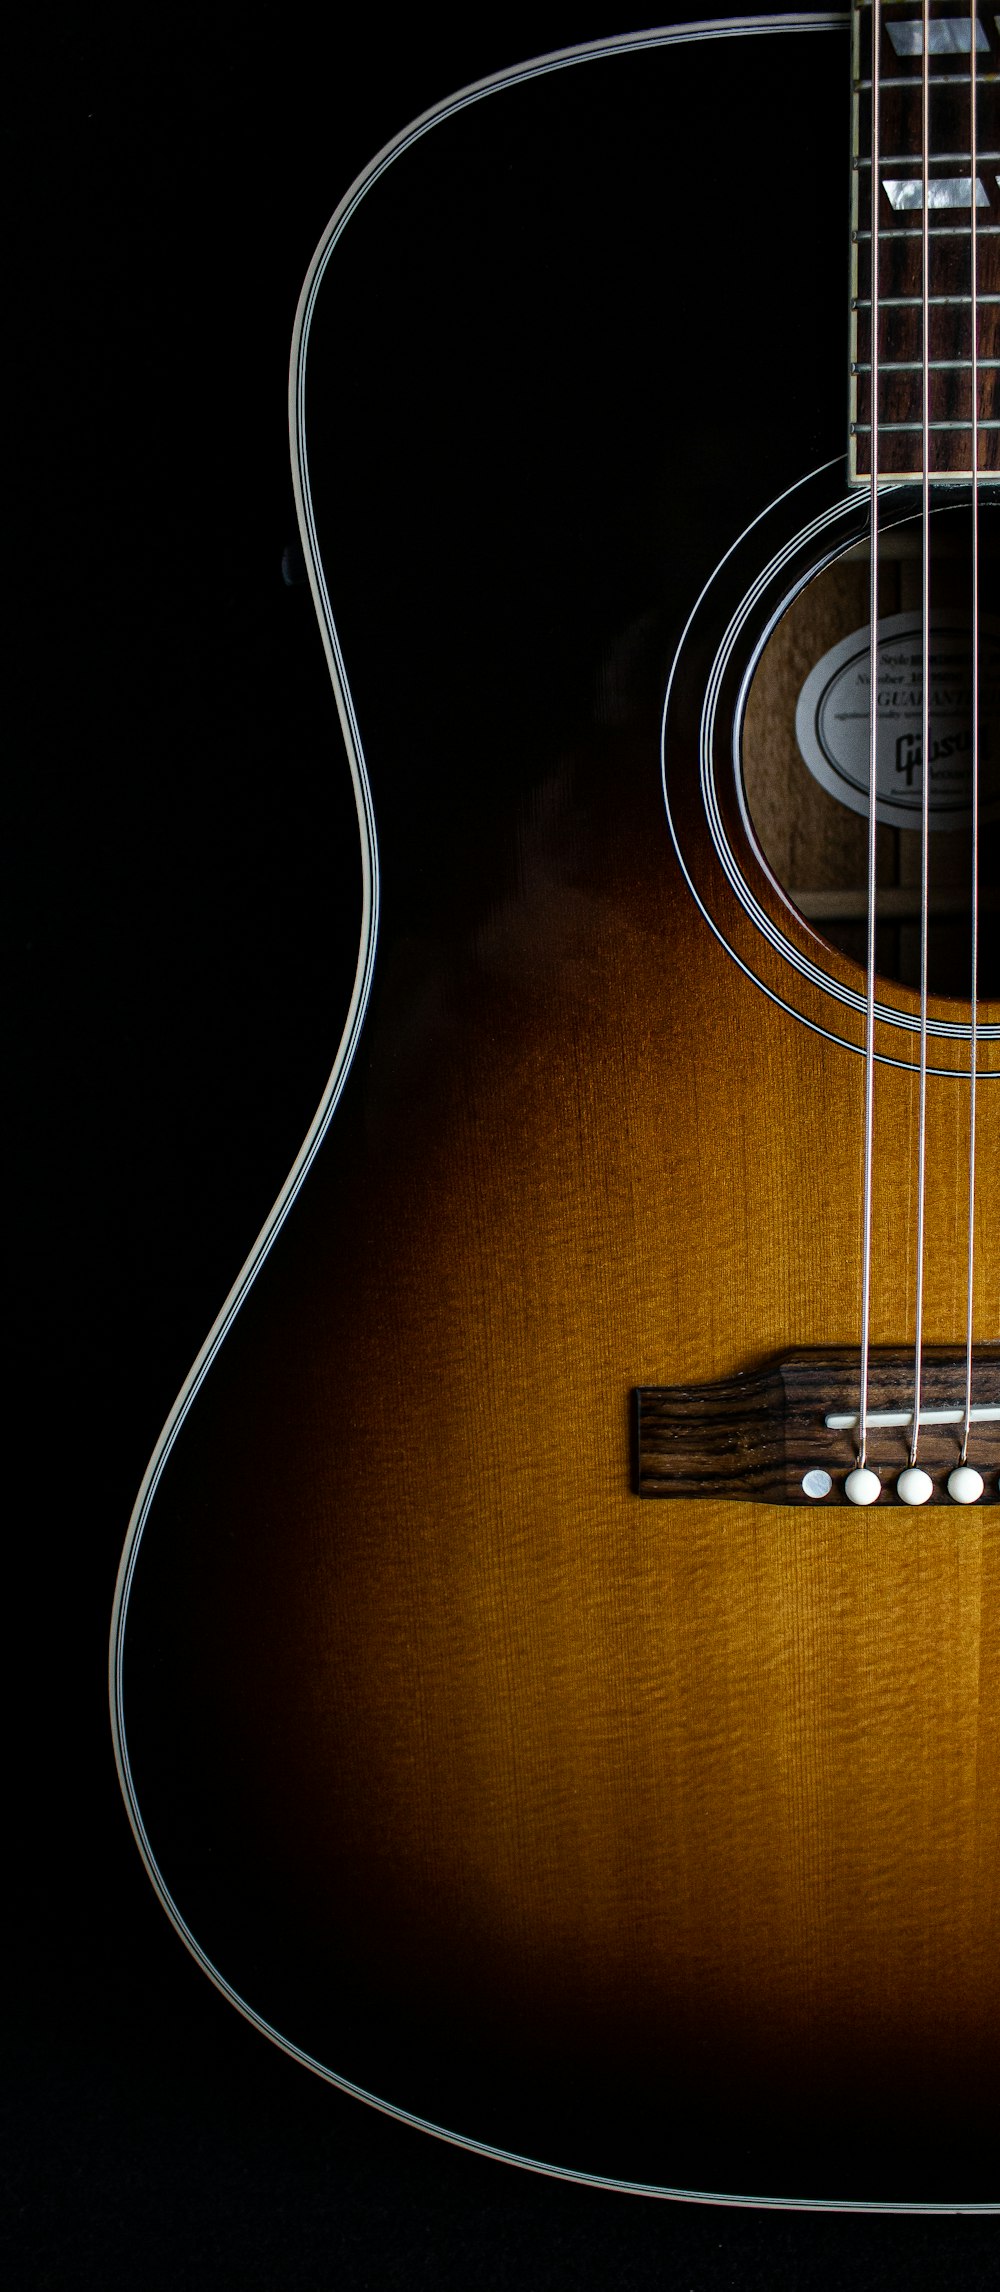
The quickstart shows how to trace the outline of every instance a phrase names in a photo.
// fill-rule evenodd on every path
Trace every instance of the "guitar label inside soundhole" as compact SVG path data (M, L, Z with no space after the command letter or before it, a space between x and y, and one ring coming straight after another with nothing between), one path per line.
M870 633L866 624L840 641L817 662L802 686L796 712L796 736L802 758L820 785L851 810L867 818L869 801ZM894 615L879 623L878 656L877 820L888 826L920 830L923 793L923 652L921 615L913 612ZM967 616L941 612L932 620L930 651L930 757L929 826L939 832L968 828L971 820L972 756L972 630ZM980 801L985 813L993 793L990 748L1000 694L1000 634L980 628Z
M744 809L766 866L795 910L819 937L863 969L866 948L870 679L868 621L870 574L866 542L852 547L798 591L763 646L748 693L740 740ZM932 517L928 959L930 994L967 1003L971 965L972 859L972 531L967 507L957 505ZM923 789L922 542L919 517L883 531L879 549L876 964L881 980L917 987L921 960L921 810ZM990 1001L1000 989L1000 937L995 927L1000 881L1000 521L995 504L982 502L979 520L979 994Z

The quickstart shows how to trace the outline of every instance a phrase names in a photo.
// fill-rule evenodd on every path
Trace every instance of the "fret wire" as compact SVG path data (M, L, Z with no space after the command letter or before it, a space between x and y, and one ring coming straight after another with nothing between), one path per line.
M878 425L879 433L898 432L922 433L926 426L931 432L948 432L971 431L974 427L980 432L1000 429L1000 419L980 419L977 423L971 418L965 420L933 420L925 425L923 421L898 421L880 420ZM868 435L871 430L871 423L855 422L850 425L853 432Z
M916 76L880 77L878 90L900 87L919 91L922 83ZM968 87L968 75L957 73L934 73L930 84L935 88L952 85ZM977 72L977 86L995 85L1000 79L1000 73L994 70ZM863 79L853 82L855 93L871 92L872 80Z
M970 226L964 225L931 226L929 236L932 241L948 238L968 239L971 245L972 235ZM895 226L891 227L880 227L878 234L880 239L896 239L917 240L921 234L916 226ZM1000 225L984 225L976 233L977 239L987 236L1000 236ZM872 235L870 230L861 229L852 234L856 243L870 242Z
M981 371L1000 368L1000 359L993 358L987 359L980 358L974 361L970 359L933 359L928 362L931 371L971 371L974 365ZM923 360L894 360L880 359L879 372L906 372L923 370ZM851 370L856 373L867 373L871 371L870 361L854 361Z
M930 470L929 482L934 487L956 488L970 484L972 475L971 459L955 465ZM923 477L918 457L913 467L899 469L883 470L880 479L880 489L885 492L892 487L915 488ZM987 481L991 473L981 466L979 474L981 482ZM907 920L917 920L919 916L919 907ZM864 480L867 487L867 472Z
M970 162L973 155L968 151L945 151L932 154L932 164L943 164L947 162ZM885 154L880 160L880 167L915 165L916 161L912 152L896 154ZM981 165L1000 161L1000 150L990 151L979 150L977 162ZM851 164L855 170L871 169L871 160L867 157L854 157Z
M889 297L884 295L879 298L879 309L913 307L924 308L925 304L933 307L972 308L972 297L968 295L951 295L939 294L926 297L915 295ZM1000 304L1000 293L979 293L976 297L977 306ZM854 297L850 308L858 310L871 308L871 297Z

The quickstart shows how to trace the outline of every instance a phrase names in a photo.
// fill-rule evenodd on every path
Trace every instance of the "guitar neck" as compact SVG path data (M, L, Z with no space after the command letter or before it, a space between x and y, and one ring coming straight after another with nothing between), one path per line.
M878 86L873 85L873 8L859 4L852 9L853 133L852 161L850 470L853 483L871 482L873 305L876 311L876 472L887 480L921 479L926 459L929 477L947 482L1000 472L1000 29L993 9L932 5L926 15L911 0L883 0L878 10Z

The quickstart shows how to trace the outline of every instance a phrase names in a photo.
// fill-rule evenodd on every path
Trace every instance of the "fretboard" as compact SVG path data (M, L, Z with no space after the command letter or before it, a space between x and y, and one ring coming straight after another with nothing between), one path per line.
M923 11L910 0L882 0L879 65L878 152L873 171L872 8L855 5L853 12L853 143L850 467L854 482L868 482L871 473L873 296L877 303L877 470L885 479L921 478L926 435L928 475L943 481L971 478L976 436L978 473L1000 473L1000 28L996 11L980 2L974 29L970 9L935 0L930 12L925 94ZM873 227L879 232L873 264Z

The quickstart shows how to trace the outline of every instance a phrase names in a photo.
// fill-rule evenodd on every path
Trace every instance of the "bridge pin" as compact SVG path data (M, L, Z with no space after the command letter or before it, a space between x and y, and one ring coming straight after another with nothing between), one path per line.
M930 1476L919 1467L909 1467L902 1472L897 1481L897 1493L902 1503L911 1506L918 1506L927 1502L933 1494L933 1482Z
M949 1493L955 1502L963 1505L977 1502L984 1492L984 1482L982 1476L976 1469L966 1465L960 1465L953 1470L949 1476L947 1485Z
M881 1493L881 1483L877 1474L865 1467L857 1467L847 1477L845 1484L845 1495L852 1504L866 1506L876 1501Z

